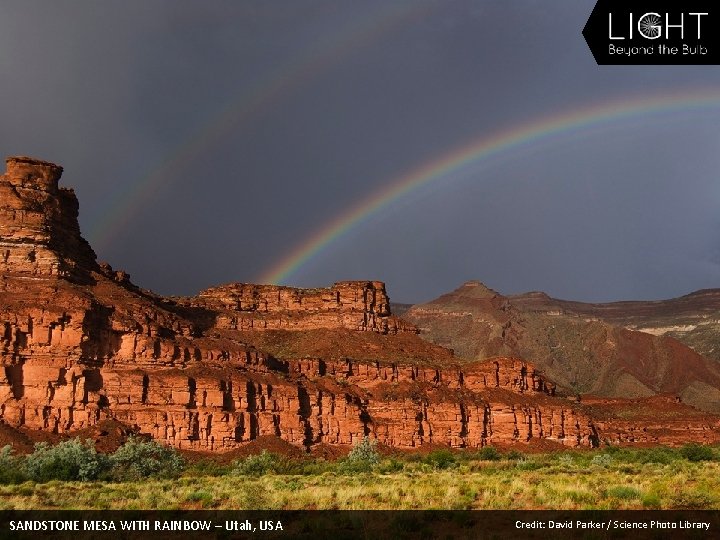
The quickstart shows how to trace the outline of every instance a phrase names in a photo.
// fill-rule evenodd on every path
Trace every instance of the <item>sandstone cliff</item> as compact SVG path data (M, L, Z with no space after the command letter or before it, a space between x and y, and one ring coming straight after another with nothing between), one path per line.
M603 429L599 429L591 408L556 394L556 386L526 361L507 357L461 365L447 349L422 341L413 325L391 315L384 283L371 281L337 283L330 288L309 290L235 283L210 289L192 298L164 298L134 286L126 273L96 262L92 248L81 238L77 220L78 203L72 191L58 186L62 167L25 157L7 159L7 173L0 177L0 241L4 255L0 273L0 422L27 433L63 434L89 428L109 419L182 449L225 452L263 436L275 436L305 449L320 444L350 445L367 435L389 446L412 449L425 445L464 447L544 441L573 446L591 446L623 437L603 415ZM696 418L704 430L701 440L715 440L717 417Z
M345 328L353 330L396 333L406 331L418 333L415 327L391 315L389 301L383 282L339 282L329 288L311 289L301 289L279 286L236 283L204 290L197 297L185 300L188 305L203 307L218 313L214 324L218 329L241 330L260 330L277 329L300 330L327 328Z

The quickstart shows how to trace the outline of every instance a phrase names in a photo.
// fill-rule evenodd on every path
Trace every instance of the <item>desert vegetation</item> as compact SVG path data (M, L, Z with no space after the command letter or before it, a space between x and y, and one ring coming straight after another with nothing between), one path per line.
M382 455L368 438L357 444L346 457L333 461L316 458L290 458L265 451L226 463L205 459L186 461L177 452L150 441L131 439L109 456L97 453L91 444L76 439L51 446L41 442L30 455L16 456L9 445L0 451L0 509L464 509L697 509L720 508L720 448L693 444L677 448L660 447L639 449L609 447L595 451L568 451L540 454L529 454L486 447L478 451L436 450L428 453Z

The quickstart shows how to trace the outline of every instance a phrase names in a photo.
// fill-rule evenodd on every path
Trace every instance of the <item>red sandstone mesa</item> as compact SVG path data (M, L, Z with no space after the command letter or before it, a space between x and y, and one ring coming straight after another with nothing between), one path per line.
M95 254L79 233L77 200L72 190L58 187L62 167L26 157L7 158L7 171L0 179L0 330L1 336L0 421L26 432L70 433L112 419L178 448L211 451L227 451L263 436L274 436L303 448L323 443L351 445L366 435L392 447L413 449L425 445L465 447L547 440L570 446L593 446L606 439L628 442L673 442L691 434L693 440L718 440L717 418L701 415L678 417L662 431L636 432L631 420L616 428L608 414L595 415L592 407L556 395L555 386L523 360L503 358L463 364L454 360L450 351L423 341L413 325L391 315L384 284L376 281L339 282L327 289L303 289L235 283L206 290L194 298L167 299L134 286L126 273L96 262ZM675 403L681 412L690 408Z

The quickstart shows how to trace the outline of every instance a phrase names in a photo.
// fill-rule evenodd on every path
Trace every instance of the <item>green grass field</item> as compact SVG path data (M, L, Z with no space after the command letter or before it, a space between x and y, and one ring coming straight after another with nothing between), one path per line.
M426 509L720 509L720 449L688 445L680 449L658 448L641 450L609 449L594 451L525 455L515 452L501 454L492 448L477 452L452 452L441 450L429 454L382 458L373 452L335 462L314 459L296 460L265 453L223 466L207 461L193 463L175 471L174 478L153 477L122 481L121 475L86 481L51 480L42 482L22 479L0 485L0 509Z

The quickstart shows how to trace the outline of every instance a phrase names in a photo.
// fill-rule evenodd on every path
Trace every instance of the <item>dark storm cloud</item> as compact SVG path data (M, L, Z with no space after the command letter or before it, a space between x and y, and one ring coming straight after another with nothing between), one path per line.
M712 67L596 67L580 33L593 1L343 0L242 1L58 2L5 1L0 19L0 68L3 74L1 147L6 154L32 154L65 165L65 184L75 187L81 203L81 226L101 258L130 271L135 282L165 293L185 294L221 282L255 279L296 246L358 201L393 179L473 139L539 118L601 102L701 88L720 88L720 74ZM718 285L718 161L717 110L649 116L565 138L551 139L485 163L406 197L336 241L293 275L293 284L306 286L353 278L386 279L394 300L426 300L468 279L479 279L506 293L541 288L555 295L581 299L660 298ZM127 216L101 243L100 228L118 208ZM222 132L211 128L244 105L247 109ZM180 165L173 169L164 165L174 158Z

